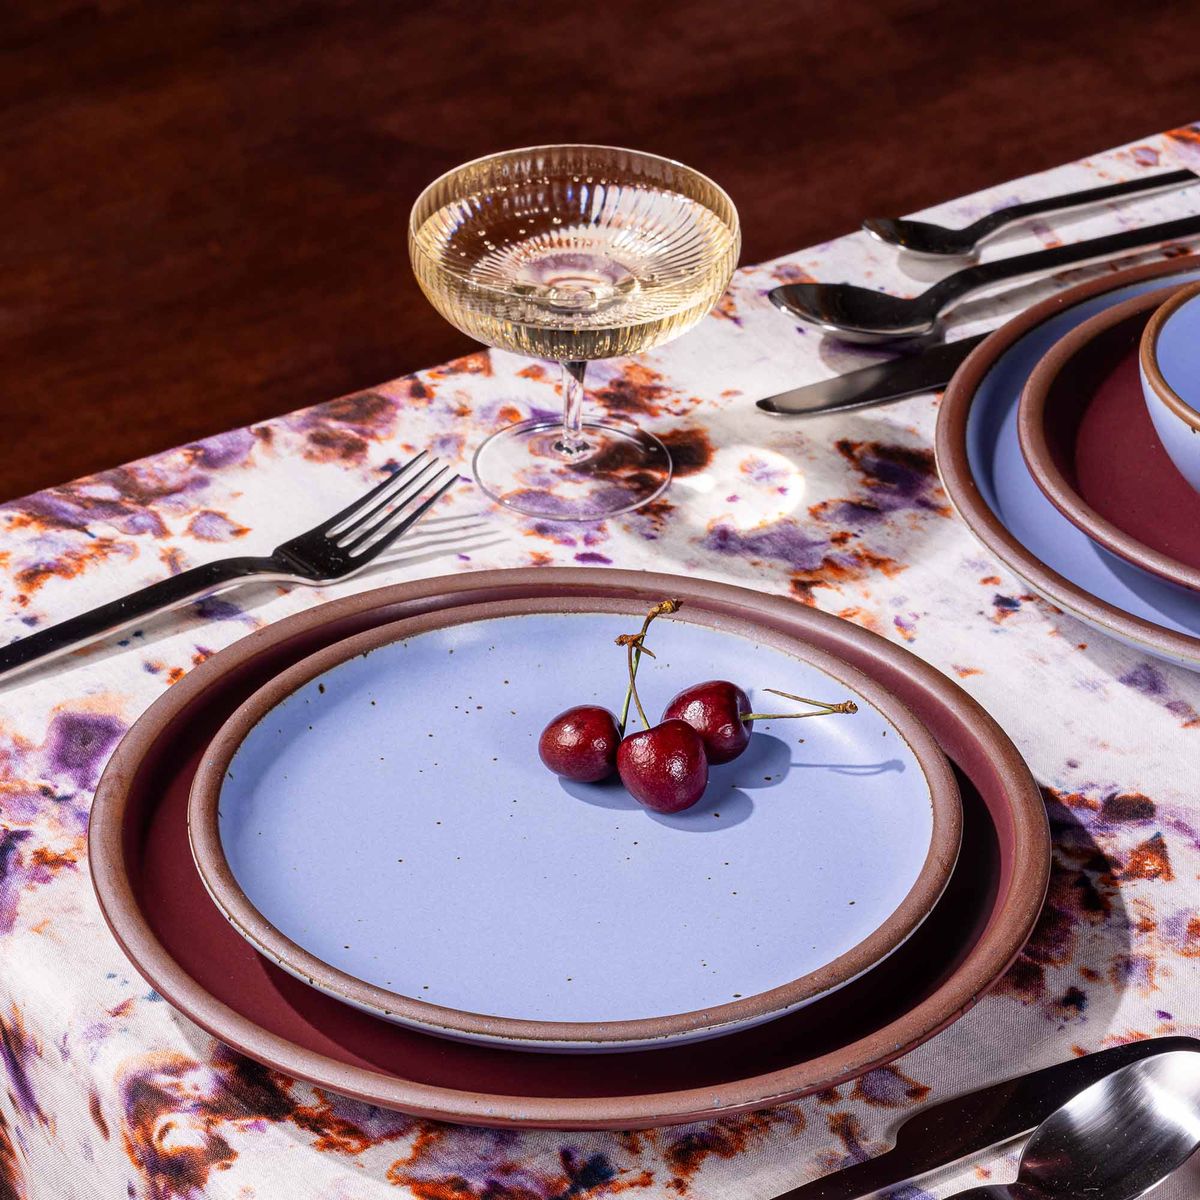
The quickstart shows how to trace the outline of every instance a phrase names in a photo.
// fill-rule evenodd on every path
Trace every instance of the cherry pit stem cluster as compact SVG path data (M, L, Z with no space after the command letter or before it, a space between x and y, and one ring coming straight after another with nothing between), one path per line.
M578 705L559 714L546 727L539 742L539 753L545 765L559 776L581 783L599 782L617 772L627 790L646 807L664 813L680 812L696 804L707 787L710 766L736 759L749 744L754 722L854 713L858 710L852 699L831 704L768 688L769 693L809 706L812 712L756 713L743 689L728 680L710 680L682 690L668 703L658 724L651 724L638 692L637 675L642 656L657 657L644 642L653 620L679 612L681 601L666 598L649 609L638 632L619 635L615 643L625 647L628 683L619 721L608 709L595 705ZM635 733L626 733L631 702L644 727Z

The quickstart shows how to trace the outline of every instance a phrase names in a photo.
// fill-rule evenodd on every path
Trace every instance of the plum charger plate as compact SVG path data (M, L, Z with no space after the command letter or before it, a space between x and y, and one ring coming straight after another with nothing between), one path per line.
M490 1126L617 1129L683 1123L777 1104L833 1085L896 1058L957 1019L992 986L1022 948L1041 909L1049 874L1049 835L1040 793L1014 746L988 714L955 684L902 648L835 617L744 589L641 572L548 568L476 573L391 587L327 603L263 629L207 660L162 696L130 730L107 766L92 809L88 859L103 914L130 960L157 991L211 1035L274 1069L359 1099L426 1117ZM577 1055L520 1053L433 1037L363 1013L299 982L253 950L210 902L191 860L186 828L187 793L212 736L246 698L278 673L322 647L395 620L458 605L532 596L628 598L644 605L675 592L695 608L737 616L751 608L759 622L801 638L870 674L896 694L932 732L956 770L963 804L963 849L943 898L917 932L884 963L836 993L769 1024L692 1046L593 1056L581 1071Z
M1164 449L1145 405L1139 372L1139 340L1154 311L1177 290L1170 288L1137 295L1092 317L1063 338L1038 364L1022 394L1018 422L1021 449L1033 478L1054 507L1097 544L1126 561L1169 582L1200 592L1200 496L1184 479Z
M1155 657L1200 669L1200 607L1191 593L1109 553L1066 519L1041 492L1023 459L1017 431L1019 402L1023 389L1043 356L1061 339L1091 317L1134 296L1163 288L1167 284L1200 278L1196 258L1185 256L1111 273L1061 292L1019 314L980 344L957 371L941 404L936 431L936 461L949 498L975 535L1005 564L1058 607L1102 632Z
M608 1051L706 1038L779 1017L849 982L895 951L927 916L946 886L960 849L961 807L954 777L934 738L876 682L802 642L744 619L684 608L656 623L638 691L653 713L680 689L710 677L737 677L751 695L752 712L781 706L762 686L858 704L858 713L797 723L760 721L743 756L712 771L704 798L689 811L666 816L645 810L618 784L566 785L542 765L535 746L546 720L573 703L619 704L629 676L617 635L638 630L645 610L627 600L530 599L454 608L363 633L295 665L249 699L218 733L192 786L189 823L194 859L212 898L244 937L299 979L379 1016L445 1036L532 1050Z

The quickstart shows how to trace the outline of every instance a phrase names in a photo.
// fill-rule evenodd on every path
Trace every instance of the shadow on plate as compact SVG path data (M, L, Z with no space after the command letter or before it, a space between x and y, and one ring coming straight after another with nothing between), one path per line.
M754 802L747 791L778 787L793 769L824 770L847 776L869 776L905 770L904 763L899 758L867 763L835 763L794 760L795 746L771 734L755 732L742 756L732 762L710 767L709 784L704 796L694 807L677 814L663 814L644 809L651 819L685 832L719 832L746 821L753 813ZM567 795L584 803L611 810L634 810L644 808L626 790L617 777L599 783L583 784L560 779L560 785ZM720 819L720 825L697 819L704 816Z

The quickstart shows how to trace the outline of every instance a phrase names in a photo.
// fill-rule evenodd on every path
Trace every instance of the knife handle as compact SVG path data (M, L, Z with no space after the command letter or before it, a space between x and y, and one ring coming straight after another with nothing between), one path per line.
M985 333L935 346L920 353L899 357L757 401L757 407L774 416L805 416L884 403L947 386L956 369L989 334Z

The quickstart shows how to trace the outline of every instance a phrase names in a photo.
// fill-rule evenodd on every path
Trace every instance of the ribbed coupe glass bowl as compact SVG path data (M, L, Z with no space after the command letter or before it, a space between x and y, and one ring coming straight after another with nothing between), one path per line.
M418 282L438 311L457 328L490 346L561 363L563 414L562 422L535 417L496 432L478 448L474 461L475 478L490 497L524 514L553 519L594 520L638 508L662 492L672 475L669 454L660 439L630 424L583 418L583 385L588 361L641 352L684 333L712 309L728 284L741 246L737 213L728 195L707 177L673 160L620 148L584 145L530 147L487 156L454 169L431 183L414 203L409 226L410 255Z

